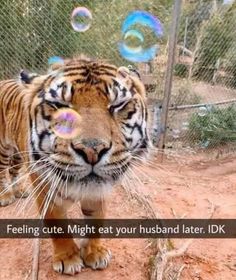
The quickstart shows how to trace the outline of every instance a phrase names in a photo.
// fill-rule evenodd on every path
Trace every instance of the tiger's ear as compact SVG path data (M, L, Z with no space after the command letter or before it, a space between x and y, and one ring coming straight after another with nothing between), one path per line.
M31 84L35 78L39 76L38 74L34 73L29 73L24 70L21 70L20 75L20 80L22 84Z
M63 66L64 64L64 62L56 62L52 64L51 64L49 68L49 71L52 71L57 70Z
M129 89L133 86L141 96L145 99L146 97L146 92L145 87L141 80L139 72L130 65L128 68L123 66L117 69L117 76L127 87L128 85L128 89Z
M127 78L127 76L135 77L140 79L141 81L141 77L138 71L139 70L134 69L132 65L127 66L129 67L125 67L123 66L119 67L117 71L118 77L120 76L124 79L125 78Z
M117 73L116 77L126 85L126 86L131 87L132 83L130 79L130 72L128 68L124 66L122 66L117 69Z
M141 76L138 70L136 69L131 65L129 65L128 68L130 72L130 75L136 77L137 79L138 77L140 81L141 80Z
M129 76L130 72L128 68L124 66L122 66L118 68L117 71L117 77L120 78L125 79Z

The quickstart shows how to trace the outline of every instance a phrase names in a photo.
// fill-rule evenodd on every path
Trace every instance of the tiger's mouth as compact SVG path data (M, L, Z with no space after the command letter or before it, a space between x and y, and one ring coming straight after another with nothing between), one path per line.
M87 175L83 177L78 176L78 172L74 172L66 171L60 168L56 168L55 171L54 171L57 176L58 177L63 181L67 181L68 183L72 183L74 182L84 184L90 183L92 182L101 184L102 183L106 183L107 180L106 180L102 177L98 175L93 171L92 171Z
M79 182L81 182L83 184L87 184L92 182L99 183L99 184L106 183L106 180L100 176L96 174L93 172L90 173L90 174L86 176L79 180Z
M107 181L106 179L101 176L100 176L93 171L93 170L88 174L82 177L78 175L79 171L67 171L58 167L53 169L55 170L54 171L57 176L61 180L65 182L72 183L80 183L84 185L92 182L101 184L102 183L106 183ZM54 166L50 167L53 168L53 167Z
M126 165L122 167L122 171L118 172L117 170L112 171L114 172L106 173L105 171L104 176L98 174L92 169L89 174L84 175L80 174L80 171L73 168L75 170L70 170L59 167L55 167L52 163L48 166L44 168L49 170L49 172L53 170L53 172L59 180L58 182L60 181L67 184L73 184L88 185L92 183L98 185L103 185L109 183L113 184L121 179L122 176L128 168L129 164L126 164Z
M34 153L33 156L34 160L38 162L36 166L41 166L39 173L51 172L51 174L55 176L55 182L59 183L61 182L67 184L72 184L72 185L76 184L87 185L91 184L102 185L106 185L107 183L112 185L121 179L126 172L129 167L131 163L130 161L123 160L116 164L115 163L112 169L110 163L102 167L97 168L96 166L84 166L62 161L46 159L44 162L40 162L41 155L37 154L37 161Z

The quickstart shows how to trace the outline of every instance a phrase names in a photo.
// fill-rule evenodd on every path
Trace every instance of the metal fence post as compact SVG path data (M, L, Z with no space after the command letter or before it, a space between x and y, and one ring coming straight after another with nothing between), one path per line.
M164 96L162 105L161 122L161 132L159 141L158 146L160 149L164 149L165 145L166 132L168 116L168 110L171 93L172 86L173 72L175 57L175 53L177 41L177 35L181 9L182 0L175 0L174 3L172 20L169 39L168 59L165 79Z

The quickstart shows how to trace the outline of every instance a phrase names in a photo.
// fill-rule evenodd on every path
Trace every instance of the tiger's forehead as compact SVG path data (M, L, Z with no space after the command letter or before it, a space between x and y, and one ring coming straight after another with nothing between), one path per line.
M114 66L106 64L92 63L86 63L82 64L73 64L65 65L51 72L49 76L44 85L44 96L47 100L51 101L55 100L59 100L67 102L76 103L80 99L87 102L91 102L95 99L100 100L107 103L108 97L111 91L110 90L116 79L117 73L117 68ZM83 95L83 99L81 96L79 99L78 95ZM87 93L84 95L82 94Z
M106 83L107 84L111 83L113 78L115 78L117 73L117 67L113 66L113 65L95 62L78 63L74 63L70 62L71 63L63 65L55 70L51 71L45 83L45 89L50 87L54 89L62 87L62 84L69 83L77 88L80 88L86 86L98 85Z
M97 87L92 85L93 86L87 86L83 88L76 90L75 91L72 97L71 102L72 103L74 107L77 107L80 111L81 109L82 108L103 108L107 110L107 108L109 104L109 100L108 95L100 91Z
M86 79L88 83L90 79L94 77L101 78L105 76L107 77L112 76L112 77L116 76L117 71L117 67L113 65L96 62L86 62L82 63L81 61L77 63L78 64L71 62L62 66L60 70L63 72L65 77L74 77L74 78L78 75L85 79Z

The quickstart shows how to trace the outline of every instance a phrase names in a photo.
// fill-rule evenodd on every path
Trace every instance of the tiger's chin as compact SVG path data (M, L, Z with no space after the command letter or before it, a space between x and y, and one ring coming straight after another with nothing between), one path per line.
M95 201L100 200L104 200L108 196L109 196L114 186L118 184L121 180L123 176L122 174L99 175L92 171L88 174L82 177L75 173L71 173L60 170L54 170L54 180L50 182L51 189L53 189L54 182L57 186L55 191L57 198L58 203L55 204L61 204L60 200L68 200L72 202L78 202L85 199L93 200ZM40 172L46 172L45 171Z
M83 178L80 182L70 182L66 187L58 188L58 197L63 199L64 200L69 200L73 202L78 202L82 200L90 200L99 201L103 200L108 196L110 195L115 184L116 185L119 181L119 180L113 181L115 180L95 180L95 178L91 179L87 178ZM59 185L60 187L60 182Z

